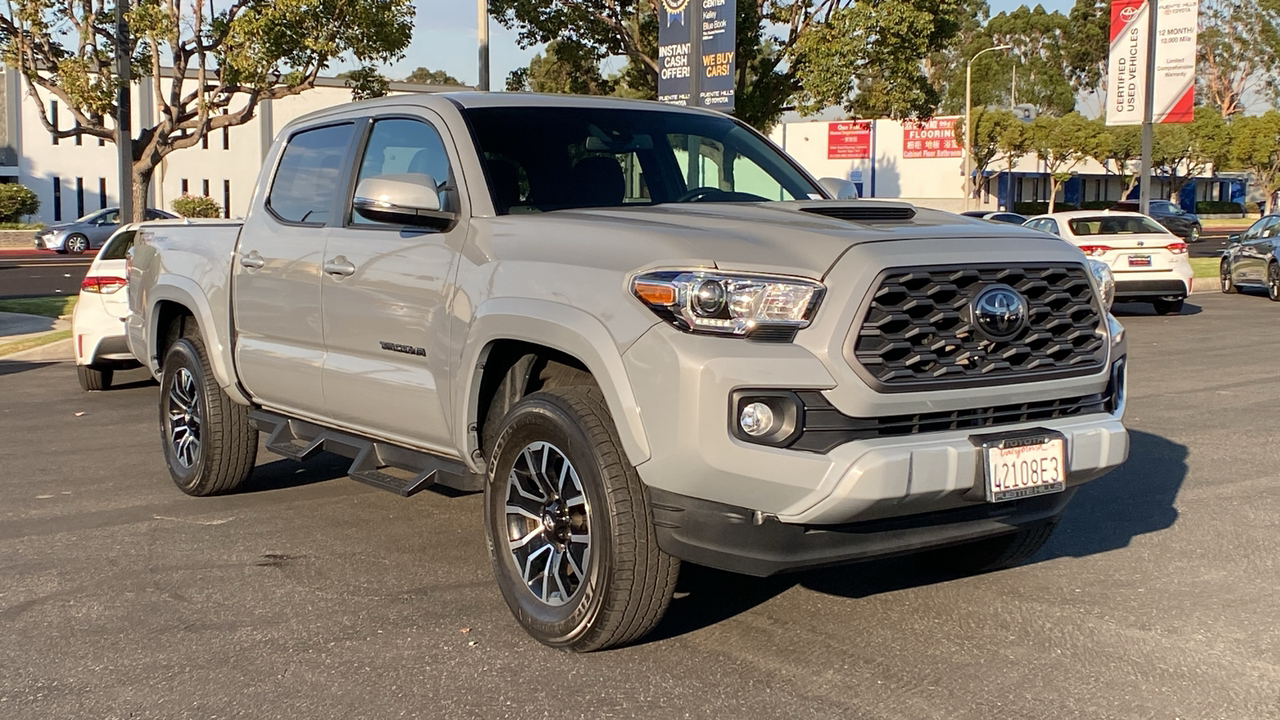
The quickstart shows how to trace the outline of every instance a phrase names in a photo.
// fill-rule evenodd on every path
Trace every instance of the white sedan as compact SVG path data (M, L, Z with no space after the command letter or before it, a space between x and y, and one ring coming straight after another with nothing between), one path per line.
M138 364L127 346L125 322L128 316L126 257L134 241L137 225L131 224L122 227L111 236L99 251L82 282L78 301L73 313L72 324L75 358L79 382L85 391L104 390L110 387L115 369L137 368Z
M1055 234L1077 246L1088 256L1106 263L1111 269L1115 278L1117 301L1150 302L1159 315L1178 314L1191 290L1193 273L1189 260L1187 243L1147 216L1132 212L1110 211L1072 211L1032 217L1024 226Z

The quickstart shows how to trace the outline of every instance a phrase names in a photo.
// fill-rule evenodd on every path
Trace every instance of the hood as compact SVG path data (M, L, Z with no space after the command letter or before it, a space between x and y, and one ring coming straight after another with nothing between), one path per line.
M1019 237L1030 243L1061 243L1061 239L1014 225L1001 225L901 203L863 200L847 202L825 201L753 203L688 203L635 207L564 210L534 215L511 215L495 218L495 230L510 225L512 233L525 233L543 227L541 249L556 253L570 253L584 264L597 265L592 250L596 246L612 255L613 264L633 263L633 267L669 260L673 262L690 261L712 264L723 270L766 270L821 279L847 250L859 244L913 239ZM822 213L859 216L858 220L839 219ZM883 219L894 214L899 219Z
M56 232L68 229L78 224L74 222L60 222L47 225L36 233L39 234L44 234L50 232L56 233Z

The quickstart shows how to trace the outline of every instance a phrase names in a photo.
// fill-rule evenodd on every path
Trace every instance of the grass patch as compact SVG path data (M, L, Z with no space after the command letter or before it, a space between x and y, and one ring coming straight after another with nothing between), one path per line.
M0 344L0 357L32 349L70 338L72 337L72 331L67 329L20 341Z
M69 296L57 296L0 300L0 312L20 313L55 318L71 314L78 300L78 294Z
M1213 278L1218 277L1219 272L1220 258L1190 258L1189 261L1192 267L1195 277L1202 278Z
M1205 227L1212 228L1247 228L1258 221L1259 217L1252 217L1219 219L1207 218L1200 221Z

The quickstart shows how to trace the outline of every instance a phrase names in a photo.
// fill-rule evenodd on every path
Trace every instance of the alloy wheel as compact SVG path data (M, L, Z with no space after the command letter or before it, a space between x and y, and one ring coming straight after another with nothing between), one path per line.
M1274 301L1280 301L1280 263L1273 262L1269 265L1268 272L1268 290L1270 299Z
M1201 228L1198 226L1192 226L1188 240L1191 244L1199 241L1201 233Z
M89 244L87 238L79 235L73 235L66 240L66 249L69 253L76 254L83 254L88 248Z
M508 475L505 511L508 546L523 583L538 600L550 606L560 606L572 600L583 587L590 558L591 544L590 508L577 471L564 453L552 444L540 441L531 443L522 450Z
M176 370L168 397L169 439L174 451L174 456L183 467L189 469L195 465L199 457L201 439L202 419L200 413L199 392L195 377L188 368L183 367Z

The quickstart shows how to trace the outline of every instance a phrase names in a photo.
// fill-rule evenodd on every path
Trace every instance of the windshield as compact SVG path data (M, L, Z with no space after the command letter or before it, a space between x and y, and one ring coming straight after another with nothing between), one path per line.
M1070 219L1069 225L1073 234L1077 236L1140 234L1165 234L1164 228L1149 218L1142 216L1099 216Z
M89 223L111 212L115 212L114 209L100 209L77 219L73 222L80 223Z
M823 195L786 157L754 133L730 118L675 111L614 109L590 107L506 108L474 108L466 111L485 167L498 214L536 213L570 208L639 206L679 202L755 202L809 199Z

